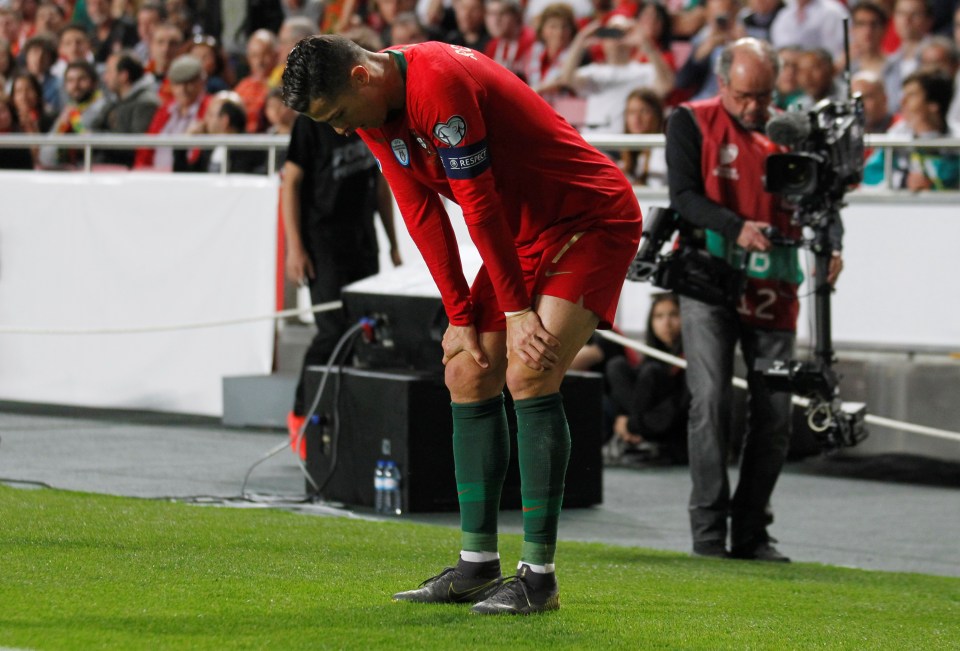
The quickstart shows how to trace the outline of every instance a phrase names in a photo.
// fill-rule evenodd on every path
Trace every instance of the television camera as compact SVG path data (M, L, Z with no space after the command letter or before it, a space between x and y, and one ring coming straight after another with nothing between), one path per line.
M766 160L765 191L780 195L793 209L793 221L804 229L803 239L789 240L770 228L766 234L775 246L807 246L815 258L815 345L814 358L809 361L761 359L755 362L754 371L762 373L771 390L792 392L807 399L806 415L809 427L826 451L855 445L866 437L864 404L842 402L839 395L840 377L833 368L836 359L832 344L830 295L833 289L827 280L833 251L839 251L843 230L840 214L847 189L862 180L865 122L862 99L849 94L844 102L825 100L806 111L790 111L776 116L767 123L766 133L771 140L790 149L788 153L771 154ZM737 268L690 244L697 235L674 209L652 208L646 216L639 250L627 274L628 280L649 281L659 287L715 305L735 305L745 286L748 255ZM677 245L667 253L660 252L679 230Z

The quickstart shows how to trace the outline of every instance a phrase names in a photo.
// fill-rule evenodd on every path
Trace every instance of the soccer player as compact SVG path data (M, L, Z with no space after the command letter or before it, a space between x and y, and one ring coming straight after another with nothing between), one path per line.
M452 398L454 463L461 513L462 549L458 562L415 589L395 594L394 600L420 602L473 602L473 612L528 614L560 607L554 560L565 473L570 453L570 436L559 390L565 371L595 328L611 326L625 274L638 246L642 218L634 192L617 166L593 148L515 75L484 56L465 47L432 42L372 53L342 37L326 35L304 38L289 55L282 85L286 104L345 135L357 132L374 153L396 198L405 223L438 286L450 324L442 341L445 381ZM505 384L516 403L524 540L517 575L502 579L497 542L497 515L510 449L502 392ZM483 263L471 287L465 281L452 228L439 194L458 203Z

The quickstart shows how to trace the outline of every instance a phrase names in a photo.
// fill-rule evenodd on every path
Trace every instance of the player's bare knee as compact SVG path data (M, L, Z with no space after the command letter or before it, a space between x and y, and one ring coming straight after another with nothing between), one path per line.
M502 374L496 367L482 368L468 355L461 355L449 361L445 368L445 383L455 401L481 400L497 394L502 390L503 383Z
M521 362L510 362L506 372L506 385L514 399L522 399L550 394L559 390L559 381L557 377L559 370L555 369L551 370L537 371L530 368Z

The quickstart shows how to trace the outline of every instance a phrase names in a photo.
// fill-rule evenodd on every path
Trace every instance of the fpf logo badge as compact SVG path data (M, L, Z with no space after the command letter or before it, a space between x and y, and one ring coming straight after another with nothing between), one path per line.
M732 180L739 180L739 175L738 170L733 165L739 155L739 150L736 144L725 144L720 147L718 156L719 160L719 164L713 171L714 176Z
M408 146L402 139L396 138L391 143L391 148L396 158L401 165L408 168L410 164L410 155Z

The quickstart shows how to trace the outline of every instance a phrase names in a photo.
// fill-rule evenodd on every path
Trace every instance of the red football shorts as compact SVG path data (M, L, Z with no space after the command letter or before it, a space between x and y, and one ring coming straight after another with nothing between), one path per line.
M621 290L630 264L639 247L640 221L631 219L596 221L579 230L576 223L565 223L546 230L532 247L528 247L519 258L529 296L546 295L564 299L576 304L581 304L599 317L599 328L610 328L614 320ZM485 266L481 266L471 288L471 298L474 307L473 318L478 332L502 331L506 329L505 317L499 306Z

